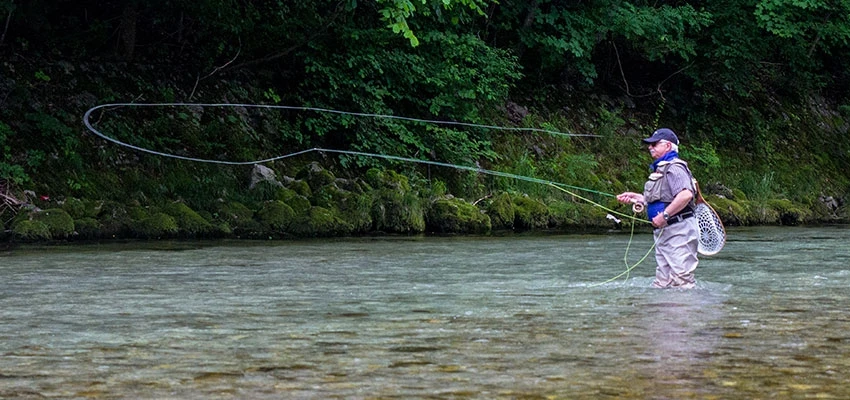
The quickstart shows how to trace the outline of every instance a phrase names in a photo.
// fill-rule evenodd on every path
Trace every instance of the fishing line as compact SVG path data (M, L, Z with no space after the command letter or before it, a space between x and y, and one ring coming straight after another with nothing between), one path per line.
M536 178L499 171L442 162L382 154L315 147L308 149L264 159L251 161L236 161L203 159L156 151L124 142L106 135L94 127L90 121L92 113L102 108L137 107L234 107L275 109L322 112L362 117L394 119L412 122L470 127L498 130L545 133L558 136L573 137L600 137L600 135L567 133L537 128L522 128L475 124L452 121L439 121L389 115L351 112L311 107L251 104L213 103L111 103L94 106L85 112L83 122L88 130L104 140L141 152L164 157L196 162L229 165L256 165L284 159L314 152L340 154L376 158L451 168L547 185L553 187L581 200L621 217L632 220L631 233L624 260L627 260L628 252L634 233L634 221L646 221L635 216L619 212L578 194L573 191L581 191L608 197L617 197L612 194L587 188ZM608 283L628 273L638 265L648 256L649 252L636 264L630 267L626 261L626 271L606 281L593 286ZM635 214L640 210L634 208ZM650 251L655 247L654 242Z

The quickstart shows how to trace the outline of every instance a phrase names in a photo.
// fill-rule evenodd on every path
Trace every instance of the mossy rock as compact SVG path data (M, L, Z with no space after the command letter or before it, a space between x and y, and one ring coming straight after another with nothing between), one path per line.
M73 219L92 218L96 218L100 209L100 204L96 202L72 197L67 199L62 203L61 208L67 212Z
M281 187L279 183L264 180L257 183L255 185L250 191L250 196L254 199L258 201L265 201L274 199L276 196L276 194Z
M73 219L67 212L60 208L53 208L44 210L36 210L19 213L16 217L12 229L18 236L28 239L34 239L38 236L42 236L42 228L37 224L26 223L25 221L31 221L38 222L46 226L49 233L49 238L55 239L66 238L74 233L75 228Z
M322 187L333 183L337 178L329 171L324 168L317 162L311 162L296 174L295 179L306 181L311 190L315 191Z
M340 188L335 183L325 186L314 192L312 202L317 206L325 208L334 211L344 221L351 225L352 232L366 232L371 228L372 224L371 210L372 202L372 197L368 194L360 194Z
M619 224L608 218L609 212L602 208L588 203L582 203L567 201L554 202L550 207L550 226L560 229L585 229L608 228L617 227ZM623 223L631 224L630 220L624 222L624 217L620 216L614 216ZM635 215L636 218L645 218L645 215ZM613 205L609 208L615 209L616 205ZM627 215L631 215L632 211L628 211Z
M175 219L171 216L162 212L155 212L136 222L132 228L133 232L138 236L144 238L157 238L172 237L179 232L179 227Z
M515 206L513 203L512 197L509 193L503 192L493 197L494 198L489 202L486 210L490 218L493 229L513 229L516 216Z
M395 233L422 233L425 229L425 214L423 204L418 194L412 190L407 177L390 170L382 171L373 168L367 171L367 182L373 189L370 194L373 201L371 205L371 217L373 225L373 230L377 231Z
M264 204L260 210L256 214L257 219L267 230L280 233L288 231L294 226L297 215L289 205L281 201L271 201Z
M238 235L255 233L263 230L261 224L254 219L254 212L249 208L240 202L233 201L229 202L220 202L214 208L214 212L212 218L213 223L217 224L221 232L226 233L230 232Z
M380 189L373 192L374 200L371 207L371 218L373 222L373 230L377 231L395 233L420 233L424 231L425 227L425 218L421 200L416 194L407 192L402 192L392 189Z
M131 206L127 208L127 213L130 219L134 221L140 221L146 219L153 213L158 212L158 210L151 210L148 208L140 206Z
M514 225L516 229L528 230L548 228L550 212L546 205L539 201L523 195L513 196L513 202L515 206L515 218Z
M296 214L301 215L306 215L312 206L310 199L301 194L297 191L285 188L279 190L276 196L276 200L280 201L289 205ZM308 188L307 193L312 193Z
M86 239L91 239L99 237L101 234L101 225L99 221L94 218L84 217L85 218L76 219L74 220L75 228L78 237Z
M306 216L302 216L298 218L298 223L293 226L290 231L294 234L301 237L317 237L332 236L346 233L351 231L351 226L337 217L333 211L323 207L316 206L311 208Z
M459 198L446 197L437 199L432 202L426 216L426 229L433 232L442 233L479 234L489 232L492 227L490 217L486 214L482 213L477 207Z
M294 180L288 185L288 189L291 190L297 194L302 196L308 198L312 196L312 191L309 185L306 181L302 180Z
M704 198L708 203L717 213L724 225L729 226L738 226L748 224L752 218L752 212L747 205L749 203L745 201L739 202L726 198L710 195Z
M117 237L125 235L129 232L133 221L126 208L123 204L112 201L106 201L101 206L97 217L100 227L101 232L100 237Z
M180 202L166 204L162 209L163 212L173 217L177 224L179 232L190 236L203 235L213 233L215 229L212 224L195 211L185 204Z
M732 197L729 199L739 201L743 200L747 200L747 196L746 195L742 190L735 188L733 189L732 190Z
M803 206L786 199L779 199L775 200L770 200L766 203L775 210L776 210L780 224L785 225L799 225L809 221L812 215L811 211L807 209Z
M362 194L352 193L351 196L347 197L341 202L336 205L340 218L351 225L352 233L364 233L370 230L373 224L372 213L373 197L369 194L364 193Z
M12 224L12 233L17 237L26 240L50 240L52 237L49 227L44 222L35 220L23 219Z
M357 178L351 179L337 178L334 183L334 185L344 190L358 194L363 194L372 189L371 187L363 181Z
M375 168L367 170L366 177L366 182L375 189L385 188L388 189L394 189L403 192L409 192L411 189L408 178L392 170L379 170Z

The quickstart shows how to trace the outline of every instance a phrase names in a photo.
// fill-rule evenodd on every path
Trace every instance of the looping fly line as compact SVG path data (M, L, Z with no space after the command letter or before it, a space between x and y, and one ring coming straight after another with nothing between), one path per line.
M541 179L481 168L420 159L374 153L322 148L316 147L287 154L254 161L227 161L196 158L161 152L123 142L107 135L94 128L90 120L92 113L98 109L124 107L235 107L277 109L323 112L350 115L362 117L387 118L414 122L472 127L496 130L519 131L546 133L559 136L599 137L599 135L583 134L574 134L536 128L522 128L504 127L447 121L428 120L387 115L347 112L335 110L307 107L250 104L210 103L114 103L98 105L90 109L84 114L83 121L87 129L103 139L134 150L159 156L197 162L231 165L253 165L271 162L301 155L312 152L323 152L376 158L445 167L543 184L551 185L598 194L614 198L613 194Z
M87 129L102 139L133 150L164 157L196 162L230 165L251 165L267 163L313 152L319 152L376 158L443 167L508 178L547 185L553 187L585 202L632 221L632 237L634 233L634 221L647 222L646 220L619 212L577 194L573 191L581 191L614 198L615 195L595 190L542 179L481 168L391 155L316 147L265 159L252 161L227 161L196 158L161 152L129 144L104 134L94 127L90 121L92 113L99 109L125 107L227 107L258 108L322 112L363 117L382 118L421 123L479 128L495 130L545 133L557 136L572 137L600 137L600 135L586 134L573 134L538 128L505 127L448 121L429 120L389 115L349 112L321 108L252 104L208 103L112 103L94 106L84 114L83 121ZM626 272L599 284L608 283L626 274L639 265L647 257L648 253L642 259L630 267L626 261ZM629 247L632 239L630 236Z

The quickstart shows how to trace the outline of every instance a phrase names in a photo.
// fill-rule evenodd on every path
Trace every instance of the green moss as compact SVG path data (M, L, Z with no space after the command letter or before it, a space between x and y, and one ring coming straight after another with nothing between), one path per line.
M298 218L298 223L291 227L291 232L296 235L303 237L314 237L331 236L351 231L350 225L338 218L332 210L317 206L310 209L307 215Z
M216 229L205 219L185 204L180 202L174 202L163 207L162 211L167 214L173 217L177 224L179 231L184 234L191 236L210 234Z
M77 233L80 238L89 239L95 238L101 235L101 226L97 219L93 218L86 217L77 219L74 220L75 228Z
M325 169L317 162L312 162L307 165L300 171L295 176L296 179L306 181L311 190L315 191L324 186L329 185L335 181L335 176L329 171Z
M568 201L553 202L550 206L550 225L559 229L575 229L610 228L617 225L614 221L608 218L608 211L600 207L587 203L580 203ZM621 216L614 216L623 223L631 224L631 220L626 220ZM636 218L644 218L645 215L637 215ZM634 214L629 210L626 215Z
M429 208L426 219L426 229L433 232L444 233L460 233L462 234L473 233L477 234L489 232L492 227L490 217L486 214L482 213L477 207L461 199L448 197L434 200Z
M744 223L748 225L774 225L779 224L779 213L765 201L743 201L739 204L746 210ZM726 225L728 223L721 212L717 211Z
M513 228L516 215L515 207L513 203L512 197L509 193L503 192L493 197L494 198L489 202L486 210L490 218L493 229L511 229Z
M308 183L302 180L295 180L288 185L288 188L293 191L297 194L302 196L308 198L312 196L312 192L310 187Z
M27 240L48 240L52 238L49 227L44 223L45 222L27 219L23 219L15 222L12 226L12 232L16 237Z
M130 227L133 223L133 221L124 205L113 201L105 201L102 205L97 216L101 232L100 237L119 237L125 235L130 232Z
M99 214L100 205L96 202L71 197L65 200L61 206L61 208L67 212L73 219L90 218L94 218Z
M382 171L371 169L367 173L367 182L374 188L370 193L373 200L371 208L371 218L373 222L373 229L377 231L397 233L416 233L423 232L425 228L425 219L422 201L417 192L413 191L406 177L390 170Z
M798 225L807 222L811 220L812 212L803 206L786 199L769 200L767 204L777 212L779 221L783 225Z
M296 214L290 206L283 202L279 201L271 201L264 204L261 209L257 211L257 218L263 227L271 231L282 233L290 230L293 226L296 218Z
M516 208L514 225L516 229L521 229L526 230L547 228L549 221L549 211L545 204L539 201L526 196L519 195L512 198Z
M74 233L75 226L73 218L66 212L59 208L54 208L43 210L34 210L20 213L17 215L13 224L13 231L18 232L27 233L19 236L30 239L35 237L27 237L41 235L42 227L38 224L23 223L29 221L37 222L46 226L49 233L49 238L57 239L62 238L66 238Z
M329 200L324 207L335 210L337 214L345 224L351 226L351 232L357 232L361 233L366 232L371 228L372 224L371 208L373 200L370 194L361 194L337 188L331 190ZM325 188L335 188L332 185Z
M263 230L262 225L253 218L254 212L246 206L239 202L232 201L230 202L221 202L216 204L214 210L212 220L219 226L219 230L224 233L230 232L237 235L251 235L259 232Z
M149 216L142 219L135 223L132 229L137 236L144 238L160 238L173 236L179 232L179 228L174 218L169 215L162 212L154 212Z
M714 195L710 195L705 197L706 202L713 208L720 218L724 225L729 226L736 226L749 224L752 218L752 210L748 207L747 202L739 202L726 198L719 197Z

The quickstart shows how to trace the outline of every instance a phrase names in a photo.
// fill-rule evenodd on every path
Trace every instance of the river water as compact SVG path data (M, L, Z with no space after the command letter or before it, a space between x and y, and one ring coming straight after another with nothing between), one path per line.
M626 261L629 234L455 238L371 238L285 242L162 242L22 247L0 253L0 399L80 398L113 399L431 399L600 399L850 398L850 315L850 226L808 228L753 228L730 230L727 246L719 255L702 258L694 291L649 289L654 271L652 256L623 278L601 285L639 259L652 246L650 234L635 235Z

